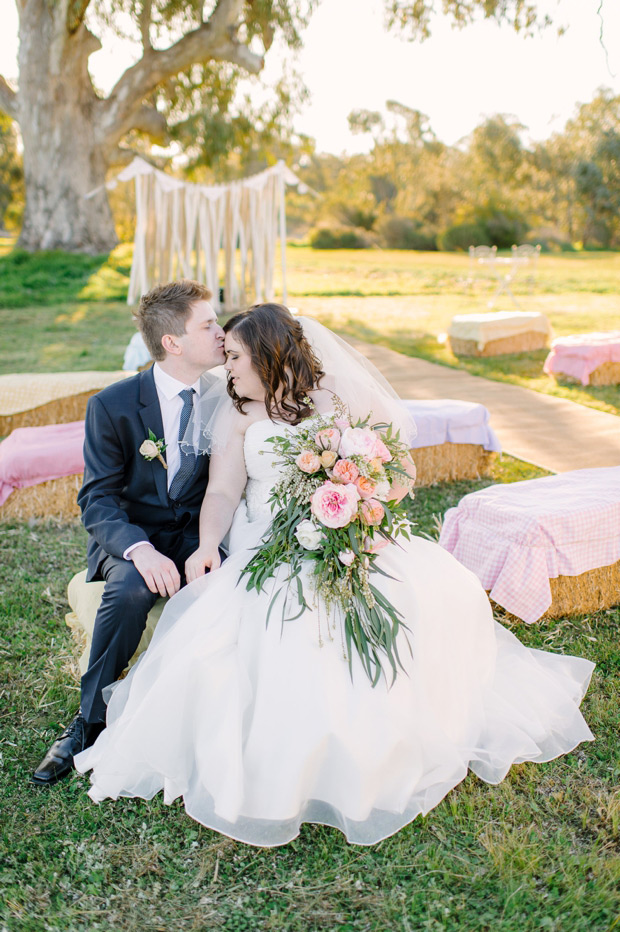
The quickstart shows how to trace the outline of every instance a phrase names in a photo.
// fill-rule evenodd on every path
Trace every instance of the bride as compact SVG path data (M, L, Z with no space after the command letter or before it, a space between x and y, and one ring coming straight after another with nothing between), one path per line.
M243 842L261 846L282 845L296 837L304 821L338 827L351 843L372 845L436 806L471 770L490 784L503 780L513 762L551 760L593 737L578 708L594 667L589 661L525 648L510 632L494 621L487 596L475 576L437 544L415 536L402 544L390 543L378 553L373 583L405 619L399 636L401 665L394 680L385 674L374 688L357 654L346 659L335 613L313 594L309 563L302 576L306 608L295 605L289 621L267 620L274 594L287 573L282 565L261 591L248 591L242 572L272 524L270 495L281 470L270 439L297 429L312 414L332 411L338 398L357 416L392 422L404 437L413 430L405 410L383 378L354 351L315 321L294 318L285 307L265 303L233 317L226 327L227 389L208 394L186 436L193 446L211 454L210 477L201 513L200 547L186 562L188 585L168 602L149 648L126 678L110 689L106 728L93 746L75 758L78 771L92 770L90 796L95 801L122 796L150 798L162 790L166 804L182 796L187 813L202 824ZM392 490L391 499L403 498L408 488L405 476ZM220 546L224 541L230 555L220 566Z

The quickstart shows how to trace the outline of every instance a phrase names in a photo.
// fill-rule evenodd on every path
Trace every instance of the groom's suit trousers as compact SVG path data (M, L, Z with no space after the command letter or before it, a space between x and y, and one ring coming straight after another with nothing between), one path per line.
M152 593L131 561L108 555L102 562L100 571L105 583L104 593L95 621L88 668L81 680L81 710L86 721L90 723L105 721L106 706L102 696L102 689L116 681L137 648L146 625L148 613L159 597L158 593ZM175 562L184 585L185 581L184 568L185 561L198 547L198 538L193 536L187 537L177 533L169 542L170 546L165 547L160 540L157 549Z

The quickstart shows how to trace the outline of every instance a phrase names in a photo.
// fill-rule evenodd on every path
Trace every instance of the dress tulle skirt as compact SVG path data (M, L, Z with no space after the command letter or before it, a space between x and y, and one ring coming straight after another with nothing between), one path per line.
M248 844L278 846L294 838L304 821L338 827L351 843L370 844L385 838L434 806L471 771L490 784L502 781L513 762L551 760L593 737L578 708L594 667L589 661L525 648L509 631L493 621L489 602L477 579L439 546L420 538L381 551L381 567L395 579L378 576L376 581L405 618L409 631L402 633L400 653L405 668L391 685L383 678L374 689L355 656L351 677L338 622L321 605L283 624L279 604L266 626L267 609L281 578L263 593L247 592L238 576L265 524L247 523L241 508L233 530L233 552L221 569L183 589L166 607L151 646L129 675L111 690L106 728L94 745L75 759L79 771L92 770L90 795L94 801L123 796L150 798L162 790L167 804L182 796L188 814L204 825ZM306 584L307 600L313 601L312 589Z

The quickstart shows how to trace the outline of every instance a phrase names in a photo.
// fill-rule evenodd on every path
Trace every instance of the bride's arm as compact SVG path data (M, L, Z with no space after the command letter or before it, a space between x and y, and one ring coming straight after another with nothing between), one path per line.
M247 481L247 477L243 452L244 432L240 430L233 430L224 451L218 454L211 454L208 483L201 509L199 523L199 547L187 560L185 566L186 578L188 583L203 575L208 567L212 572L220 566L219 545L231 525L233 514L239 503Z

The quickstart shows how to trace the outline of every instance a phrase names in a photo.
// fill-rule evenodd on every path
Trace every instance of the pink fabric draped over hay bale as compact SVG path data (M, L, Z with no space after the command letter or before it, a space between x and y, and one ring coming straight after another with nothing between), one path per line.
M560 577L574 577L617 564L620 559L620 467L577 470L557 475L503 485L495 485L465 496L456 507L446 513L439 543L477 575L492 599L507 611L528 623L535 622L551 609L553 598L550 580ZM599 608L620 603L620 590L611 580L609 592L602 592ZM564 608L564 614L577 614L588 610L576 595L570 613Z
M594 384L620 384L620 331L612 331L571 335L553 340L550 352L544 364L545 373L558 377L565 377L578 381L583 385Z

